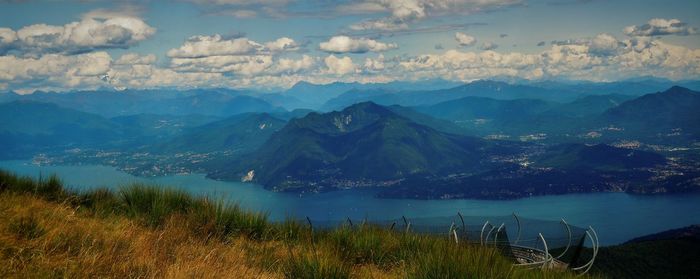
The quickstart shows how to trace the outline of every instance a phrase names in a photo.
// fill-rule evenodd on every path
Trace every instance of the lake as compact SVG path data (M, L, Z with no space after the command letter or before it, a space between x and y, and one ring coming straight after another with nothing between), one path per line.
M564 218L571 224L584 227L591 225L597 230L602 245L617 244L636 237L669 229L700 223L700 193L688 194L648 196L619 193L573 194L568 195L535 197L504 201L476 200L409 200L379 199L374 197L375 190L363 189L339 191L327 193L302 195L270 192L255 184L218 181L205 178L203 174L176 175L151 178L136 177L108 166L93 165L73 166L37 166L28 161L0 161L0 168L20 174L34 176L56 174L70 187L77 189L87 189L97 187L117 188L122 185L134 182L141 182L181 188L198 195L207 195L239 203L242 207L268 212L272 220L280 220L287 217L300 218L307 216L313 220L341 220L347 217L354 219L366 218L377 220L398 218L405 215L410 218L453 216L459 211L466 216L502 216L516 213L521 216L555 221Z

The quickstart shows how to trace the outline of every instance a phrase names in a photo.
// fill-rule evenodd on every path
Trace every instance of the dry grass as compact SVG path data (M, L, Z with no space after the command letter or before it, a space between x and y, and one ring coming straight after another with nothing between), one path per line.
M250 262L250 256L245 246L251 243L243 239L235 239L229 242L209 241L194 235L181 225L183 220L173 215L163 228L155 229L142 226L131 220L118 216L95 218L65 205L45 201L28 195L2 194L0 200L0 260L0 278L36 278L49 277L92 278L96 277L109 278L272 278L281 276L263 270ZM31 222L45 232L39 236L27 237L27 233L16 228L19 222Z

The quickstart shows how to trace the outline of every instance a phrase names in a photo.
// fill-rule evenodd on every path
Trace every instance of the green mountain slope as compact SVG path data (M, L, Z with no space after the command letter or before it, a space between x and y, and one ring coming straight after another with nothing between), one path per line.
M245 114L237 115L221 120L213 122L186 130L180 134L162 143L157 144L154 149L158 152L186 152L188 151L197 152L231 151L244 152L250 152L266 141L270 135L284 126L285 122L266 113L247 113Z

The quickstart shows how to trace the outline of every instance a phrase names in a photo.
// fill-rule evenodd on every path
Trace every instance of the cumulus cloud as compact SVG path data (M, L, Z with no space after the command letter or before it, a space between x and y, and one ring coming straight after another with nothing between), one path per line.
M337 75L345 75L350 73L354 73L357 67L353 62L351 58L346 56L339 58L333 55L328 55L324 60L328 72Z
M377 30L392 31L406 29L409 23L431 16L436 16L454 14L466 14L508 6L520 3L520 0L364 0L338 6L337 11L342 14L373 14L380 13L387 14L387 17L362 22L357 24L351 25L351 29L356 30L365 30L372 29Z
M142 56L136 53L128 53L123 55L113 63L117 64L115 65L147 65L155 63L156 59L156 57L154 54L150 54Z
M268 50L277 52L278 51L294 51L299 50L299 45L292 39L286 37L282 37L274 41L266 43L265 45Z
M498 45L492 42L485 42L481 44L480 49L485 50L493 50L499 47L498 46Z
M57 53L74 54L83 53L99 49L118 48L128 48L152 36L156 30L137 17L125 16L119 14L99 13L86 14L93 17L84 17L81 21L68 23L62 26L42 24L36 24L23 27L15 31L8 28L0 28L0 54L15 53L25 55L36 56L46 53Z
M624 28L623 31L626 35L633 36L651 36L674 35L686 36L698 33L696 28L690 27L685 23L677 19L667 19L655 18L650 20L645 24L639 26L635 25L629 26Z
M382 43L371 39L363 38L353 38L346 36L334 36L329 41L320 43L319 46L322 51L333 53L365 53L370 51L375 52L381 52L398 48L398 45L393 43Z
M211 56L232 55L240 55L251 54L263 48L263 46L246 38L224 39L221 35L217 34L212 36L199 35L190 37L183 45L176 49L172 49L167 52L168 57L181 58L194 58Z
M461 47L462 46L470 46L474 45L477 41L475 38L464 33L458 32L456 32L455 35L455 39Z

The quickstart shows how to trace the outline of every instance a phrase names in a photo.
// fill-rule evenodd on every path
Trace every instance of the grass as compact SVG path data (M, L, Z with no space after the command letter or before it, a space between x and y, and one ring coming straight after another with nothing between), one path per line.
M71 277L170 277L294 278L570 278L575 275L567 272L516 269L494 249L462 243L458 245L445 238L393 231L369 225L342 227L332 230L312 231L307 224L292 220L275 223L268 221L266 214L245 210L234 204L193 196L181 190L140 184L127 185L116 191L105 189L77 192L67 190L56 176L37 180L0 171L0 264L0 278Z

